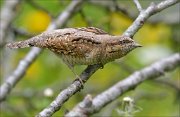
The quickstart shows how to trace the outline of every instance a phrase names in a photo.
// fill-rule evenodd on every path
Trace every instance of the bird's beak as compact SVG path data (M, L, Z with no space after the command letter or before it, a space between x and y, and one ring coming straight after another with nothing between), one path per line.
M135 47L143 47L143 46L137 43L135 43Z

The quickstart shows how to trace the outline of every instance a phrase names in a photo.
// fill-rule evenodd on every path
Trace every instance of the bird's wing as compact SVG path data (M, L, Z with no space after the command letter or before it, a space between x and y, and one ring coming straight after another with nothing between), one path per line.
M95 27L84 27L80 28L77 28L78 30L87 32L91 32L97 34L97 35L108 34L108 33L103 30L100 29Z

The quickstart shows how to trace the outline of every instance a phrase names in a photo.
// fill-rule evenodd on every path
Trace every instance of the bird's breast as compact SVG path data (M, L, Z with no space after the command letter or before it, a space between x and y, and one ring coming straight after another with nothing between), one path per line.
M91 65L99 63L97 62L99 61L95 58L91 57L92 58L81 57L69 55L65 55L63 54L59 56L63 59L63 60L66 64L67 63L71 65Z

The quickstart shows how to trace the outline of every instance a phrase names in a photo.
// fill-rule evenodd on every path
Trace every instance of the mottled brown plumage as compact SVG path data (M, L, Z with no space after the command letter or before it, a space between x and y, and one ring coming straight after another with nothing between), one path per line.
M113 36L102 30L94 27L88 27L86 28L68 28L55 30L53 31L45 32L32 38L28 40L12 43L6 45L10 48L19 48L30 47L35 46L33 47L47 48L62 58L65 63L72 69L75 64L82 65L87 65L100 64L104 65L106 63L122 57L132 50L138 47L140 47L140 45L134 42L131 38L123 36Z

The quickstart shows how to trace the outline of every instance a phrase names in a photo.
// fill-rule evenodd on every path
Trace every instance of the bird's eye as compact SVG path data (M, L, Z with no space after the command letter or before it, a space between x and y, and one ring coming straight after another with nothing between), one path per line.
M122 44L126 44L132 42L128 40L122 40L118 43Z

